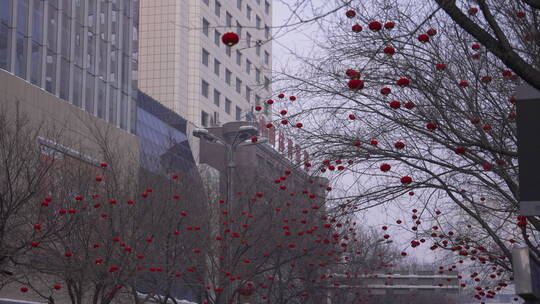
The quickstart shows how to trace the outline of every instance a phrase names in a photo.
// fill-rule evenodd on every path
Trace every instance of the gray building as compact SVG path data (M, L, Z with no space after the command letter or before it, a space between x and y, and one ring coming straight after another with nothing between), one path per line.
M0 0L0 68L5 70L43 89L69 103L86 111L116 126L135 134L136 127L136 114L138 55L138 0Z

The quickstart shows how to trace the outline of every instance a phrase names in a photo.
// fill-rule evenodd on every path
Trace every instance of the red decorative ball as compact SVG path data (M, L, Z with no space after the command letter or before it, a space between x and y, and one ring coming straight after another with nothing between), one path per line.
M28 291L29 289L26 287L22 287L21 286L20 291L24 293Z
M359 90L363 88L364 88L364 82L359 79L350 79L348 83L348 87L352 90Z
M275 102L271 99L267 100L266 103L270 105L274 103Z
M404 106L406 109L410 109L414 108L415 105L414 102L408 101L410 102L406 102L404 105Z
M360 74L359 72L353 69L347 69L346 71L346 75L352 79L359 79L361 75Z
M410 80L407 78L399 78L401 79L397 80L396 84L401 87L406 87L410 85Z
M239 35L233 32L228 32L222 35L222 42L228 46L230 47L236 45L239 41Z
M303 124L302 123L298 123L297 122L296 127L301 128L303 127Z
M402 184L406 184L405 185L412 183L412 178L409 176L403 176L400 180Z
M456 147L454 150L455 153L461 155L465 154L466 152L466 148L464 147Z
M388 46L384 48L383 51L385 54L390 56L395 54L395 50L392 46Z
M363 28L358 24L356 24L352 26L352 31L357 33L361 32Z
M472 44L471 47L473 50L479 50L481 48L480 44Z
M255 110L257 111L261 111L262 109L262 107L260 106L255 106Z
M395 23L390 21L391 22L387 22L384 24L384 28L388 30L390 30L394 28L395 27Z
M399 141L395 143L394 146L397 149L403 149L405 147L405 143L404 143L400 141Z
M356 14L355 10L351 10L353 9L349 10L345 13L345 14L347 18L353 18L357 15Z
M356 119L356 116L353 114L349 114L348 118L349 116L349 119L354 120Z
M280 113L282 115L286 115L287 113L287 111L285 110L281 110Z
M381 89L380 92L382 95L386 95L385 96L390 94L391 93L391 89L387 87L385 87Z
M436 124L432 122L428 122L426 125L426 127L427 129L432 131L437 129L437 125Z
M285 97L285 94L282 93L278 95L279 96L277 97L281 99Z
M373 21L368 24L368 27L370 30L375 32L380 30L382 29L382 25L381 23L377 21Z
M296 100L296 96L289 96L289 100L291 101L295 101Z
M273 124L271 123L267 123L266 126L266 128L272 128L273 126Z
M477 14L478 10L478 8L472 7L473 8L469 8L468 13L469 15L473 16Z
M468 82L464 81L460 81L458 85L461 87L467 87L469 85Z
M445 64L436 64L436 70L443 71L441 70L445 70L446 66Z
M372 140L371 139L370 144L375 146L378 145L378 141L376 140Z
M391 169L391 165L385 163L380 166L380 170L383 172L387 172Z
M437 34L437 30L432 28L430 29L428 29L427 34L430 36L435 36Z
M421 34L418 36L418 40L422 43L426 43L429 42L429 35L427 34Z
M390 102L389 106L391 107L389 108L395 109L399 109L401 107L401 103L399 101L395 101L395 100L391 102Z

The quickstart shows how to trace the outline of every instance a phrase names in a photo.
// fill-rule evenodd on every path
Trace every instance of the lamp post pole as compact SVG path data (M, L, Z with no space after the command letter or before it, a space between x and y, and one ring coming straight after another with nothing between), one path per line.
M224 147L226 151L226 160L227 196L225 207L226 214L229 215L231 211L233 196L234 176L233 176L236 166L234 155L237 147L259 144L267 142L267 138L262 138L255 142L246 142L246 139L258 135L258 130L253 126L241 126L231 144L216 135L211 134L205 129L197 129L192 132L194 136L212 143L218 144ZM223 270L228 271L227 267L231 267L231 251L228 243L224 248L224 261ZM224 303L227 303L233 294L232 287L232 283L228 283L225 289L225 299Z

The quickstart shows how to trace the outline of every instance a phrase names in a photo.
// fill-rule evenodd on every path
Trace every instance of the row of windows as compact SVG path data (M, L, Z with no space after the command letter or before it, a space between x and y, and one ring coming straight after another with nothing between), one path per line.
M202 79L201 82L201 92L202 96L206 98L210 98L210 84L206 80ZM219 108L221 107L222 94L219 90L215 89L213 91L213 104ZM231 107L232 103L229 98L225 97L225 111L227 114L231 114ZM245 94L247 102L251 102L251 97L253 93L252 89L248 86L246 86ZM261 97L256 94L254 96L256 105L261 105ZM237 78L237 91L241 89L242 82L241 80Z
M270 79L265 76L263 77L260 68L253 68L253 65L250 60L246 58L245 68L246 74L250 75L252 70L254 70L255 80L257 84L261 85L264 77L264 89L269 90L270 83ZM202 60L202 64L209 67L210 57L210 53L206 49L202 48L202 52L201 56ZM222 63L216 58L214 58L214 62L213 69L215 75L220 77L221 73L221 69ZM233 85L231 84L232 78L232 72L227 68L225 68L225 82L229 85ZM241 64L242 56L238 50L237 60L237 64ZM237 88L237 92L241 94L241 89ZM241 79L240 81L240 88L241 86ZM238 84L238 77L237 82Z
M221 5L221 3L217 0L215 0L215 13L218 17L220 15ZM270 14L270 1L266 0L264 2L264 9L266 15ZM247 3L246 6L246 17L251 20L252 11L253 11L251 7ZM243 8L243 0L237 0L237 7L241 12ZM209 0L202 0L205 4L209 6L210 2ZM260 0L256 0L257 5L261 5L262 1ZM224 0L227 1L231 1L229 0Z
M220 124L219 123L219 113L215 111L214 112L213 117L209 117L211 116L206 112L201 110L201 124L203 127L207 127ZM242 111L240 107L236 106L235 109L235 119L236 121L240 121L242 117ZM230 113L231 109L231 103L229 99L225 100L230 102L226 104L226 109L227 113Z

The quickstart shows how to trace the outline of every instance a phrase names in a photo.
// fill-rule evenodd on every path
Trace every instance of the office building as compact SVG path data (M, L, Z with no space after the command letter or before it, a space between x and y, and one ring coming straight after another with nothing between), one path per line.
M131 133L136 133L136 119L138 36L138 0L0 0L0 68L44 90L68 103L104 120Z
M199 0L186 2L173 0L141 0L140 13L140 31L139 86L141 90L187 119L189 123L197 127L219 126L226 122L246 120L253 121L270 112L263 102L271 96L271 39L272 13L271 0ZM237 32L240 37L240 42L232 47L225 46L220 37L227 32ZM253 110L258 104L263 110L258 112Z

